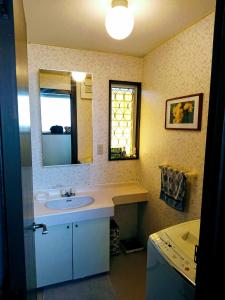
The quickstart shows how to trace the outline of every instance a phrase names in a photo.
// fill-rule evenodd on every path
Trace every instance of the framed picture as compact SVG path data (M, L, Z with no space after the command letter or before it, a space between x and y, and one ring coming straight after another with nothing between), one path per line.
M171 129L194 130L200 130L201 128L202 107L203 97L203 93L194 94L180 97L179 97L166 100L165 123L165 129Z

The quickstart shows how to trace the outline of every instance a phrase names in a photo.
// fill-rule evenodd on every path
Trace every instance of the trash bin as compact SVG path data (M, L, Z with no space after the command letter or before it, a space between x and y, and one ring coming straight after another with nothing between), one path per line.
M120 232L119 227L113 218L112 220L111 218L110 223L110 255L112 256L121 254L120 253Z

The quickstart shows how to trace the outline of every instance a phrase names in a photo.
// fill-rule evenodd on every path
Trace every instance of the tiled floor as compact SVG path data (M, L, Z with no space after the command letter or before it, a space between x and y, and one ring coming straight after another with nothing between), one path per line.
M146 280L146 252L144 251L128 254L123 254L123 252L118 256L113 256L111 259L111 269L109 273L104 275L95 276L79 281L70 282L46 289L44 299L41 290L38 299L39 300L56 300L60 299L85 300L116 300L140 300L145 300Z
M117 296L112 284L108 275L102 275L93 276L89 278L75 281L72 281L46 289L44 293L44 297L43 300L118 300Z

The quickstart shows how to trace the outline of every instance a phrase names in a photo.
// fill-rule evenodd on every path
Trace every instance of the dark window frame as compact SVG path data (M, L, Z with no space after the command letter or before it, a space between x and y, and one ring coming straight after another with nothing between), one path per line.
M141 98L142 86L141 82L120 81L118 80L109 80L109 113L108 142L108 160L111 161L120 161L135 160L139 159L139 152L140 132L140 128L141 108ZM136 157L129 157L112 159L111 156L111 116L112 108L111 110L112 100L112 86L114 85L131 87L129 86L135 86L137 89L137 101L136 122L136 134L135 138L134 145L136 149Z

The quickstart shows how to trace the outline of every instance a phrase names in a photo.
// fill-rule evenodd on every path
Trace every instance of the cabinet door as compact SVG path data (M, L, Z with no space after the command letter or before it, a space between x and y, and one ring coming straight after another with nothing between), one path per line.
M66 281L72 279L72 224L62 224L64 225L50 226L48 228L48 234L42 234L42 229L35 230L35 238L36 260L37 287L39 287L56 283Z
M73 224L73 278L75 279L84 277L100 273L109 271L109 218L103 218L99 219L91 220L79 222Z

